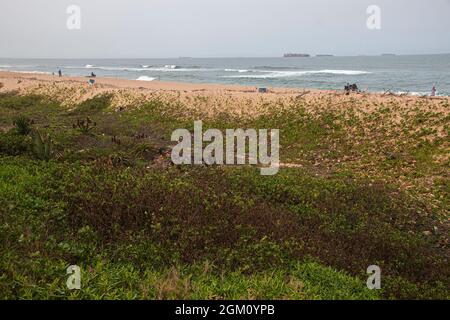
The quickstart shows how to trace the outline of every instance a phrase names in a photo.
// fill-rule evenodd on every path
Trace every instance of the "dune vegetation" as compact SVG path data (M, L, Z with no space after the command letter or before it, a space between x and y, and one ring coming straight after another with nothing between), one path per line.
M309 100L302 96L260 103L261 113L249 115L205 108L205 114L189 105L215 105L200 93L181 100L154 95L145 99L133 99L132 107L117 107L118 96L129 100L126 92L106 92L69 105L51 95L1 91L0 97L0 299L439 299L450 299L449 237L449 99L398 97L373 98L369 95L342 96L335 104L335 94L323 94ZM171 133L175 128L191 128L198 118L209 128L280 128L282 168L276 176L264 177L255 166L173 166L170 161ZM368 290L366 268L376 264L382 269L382 290ZM82 290L68 290L66 268L78 264L82 271Z

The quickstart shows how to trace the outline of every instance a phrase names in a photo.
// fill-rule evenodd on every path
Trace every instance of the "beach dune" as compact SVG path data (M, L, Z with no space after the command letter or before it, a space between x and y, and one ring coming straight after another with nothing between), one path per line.
M275 108L283 108L294 103L302 103L308 109L320 108L339 109L345 108L348 103L359 101L361 111L370 112L376 109L378 105L389 104L394 104L405 107L416 104L419 99L426 99L428 108L448 112L441 102L449 97L423 97L404 95L365 93L353 93L347 96L344 91L279 88L268 88L268 93L259 93L257 87L233 85L184 83L153 81L145 81L97 77L93 85L88 83L89 77L70 77L47 74L4 72L0 72L0 92L15 91L21 94L39 94L56 99L64 105L71 106L100 94L109 93L113 95L112 108L123 110L141 105L144 101L157 98L165 101L178 102L180 115L197 114L203 117L213 117L219 114L226 114L243 117L255 117Z

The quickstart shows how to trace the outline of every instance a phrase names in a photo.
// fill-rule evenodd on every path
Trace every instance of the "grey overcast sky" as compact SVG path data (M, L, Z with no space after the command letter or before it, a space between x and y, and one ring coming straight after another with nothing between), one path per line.
M188 56L197 57L260 57L279 56L286 52L298 52L348 55L390 53L405 54L438 53L450 53L450 0L201 0L0 0L0 57L19 58L147 58ZM65 12L69 5L78 5L81 9L81 30L70 30L65 26L69 15ZM366 12L368 5L378 5L381 9L381 30L369 30L366 25L368 16Z

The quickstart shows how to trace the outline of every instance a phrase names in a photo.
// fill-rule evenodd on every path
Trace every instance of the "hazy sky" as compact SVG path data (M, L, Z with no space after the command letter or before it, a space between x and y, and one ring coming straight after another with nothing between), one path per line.
M189 56L196 57L279 56L286 52L327 53L342 55L393 53L403 54L450 53L450 0L200 0L0 0L0 57L20 58L148 58ZM65 12L69 5L78 5L81 9L81 30L69 30L65 24L69 15ZM381 9L381 30L369 30L366 25L368 15L365 11L369 5L378 5Z

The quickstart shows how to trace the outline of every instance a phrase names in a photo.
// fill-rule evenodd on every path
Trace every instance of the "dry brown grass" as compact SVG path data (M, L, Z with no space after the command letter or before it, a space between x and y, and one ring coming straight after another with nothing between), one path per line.
M157 280L155 286L156 292L156 296L158 300L166 300L170 299L181 300L186 298L191 290L191 283L188 278L182 279L180 273L175 267L172 267L168 273L162 278Z

